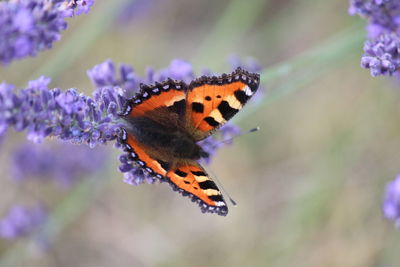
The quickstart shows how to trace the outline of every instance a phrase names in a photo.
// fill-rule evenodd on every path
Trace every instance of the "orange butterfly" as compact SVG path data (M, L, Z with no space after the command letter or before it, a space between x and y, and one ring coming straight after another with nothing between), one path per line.
M203 212L209 212L224 215L228 214L228 209L220 190L197 161L202 157L209 156L197 143L210 135L235 115L255 93L259 85L259 74L247 72L239 68L230 74L223 74L218 77L203 76L194 80L188 85L182 81L169 80L151 86L141 85L141 91L126 103L120 116L126 121L126 126L123 130L119 139L133 161L147 172L163 181L168 181L174 189L185 195L191 196L193 201L199 204Z

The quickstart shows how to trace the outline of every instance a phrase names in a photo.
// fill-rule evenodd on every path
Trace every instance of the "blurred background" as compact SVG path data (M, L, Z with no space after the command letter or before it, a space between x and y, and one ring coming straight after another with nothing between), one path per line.
M190 61L197 73L206 68L218 73L230 71L229 57L236 56L244 60L251 56L261 67L263 98L248 106L234 120L244 131L259 125L262 131L236 139L234 144L219 151L209 167L237 202L226 217L201 213L198 207L170 189L167 184L131 186L122 181L122 175L118 170L118 150L109 145L89 152L75 152L77 146L62 145L53 140L37 146L27 142L25 133L9 132L1 144L0 159L1 189L0 212L4 217L13 204L32 206L39 202L46 206L49 216L45 230L16 239L0 240L0 266L362 266L398 266L400 245L399 233L392 224L383 219L381 205L385 184L400 171L399 81L391 79L371 77L368 71L359 66L365 32L365 20L347 15L348 1L326 1L230 0L213 1L159 0L130 0L104 1L98 0L88 15L70 19L68 28L52 50L39 53L37 57L15 62L0 69L0 80L22 87L30 80L45 74L53 79L50 86L63 89L76 88L90 96L94 88L86 74L87 70L107 59L134 65L137 73L144 75L146 67L164 68L175 58ZM33 158L44 158L39 164L29 162Z

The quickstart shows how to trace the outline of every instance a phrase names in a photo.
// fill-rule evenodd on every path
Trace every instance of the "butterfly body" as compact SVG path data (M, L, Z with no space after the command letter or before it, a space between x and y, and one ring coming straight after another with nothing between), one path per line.
M193 200L199 204L203 212L210 212L226 215L228 211L226 204L221 193L216 185L196 160L209 156L198 143L210 135L236 114L257 90L259 82L259 75L244 71L239 68L230 75L223 74L219 77L202 77L193 81L188 85L181 81L168 80L162 83L157 83L153 86L142 86L142 91L127 102L121 115L126 122L126 126L123 130L120 139L134 164L142 168L162 181L168 181L173 187L184 195L191 195Z
M159 162L163 162L164 168L167 172L171 168L182 164L186 161L194 160L198 160L202 157L207 157L208 155L195 141L192 137L177 127L168 127L152 119L144 116L133 118L128 118L127 120L130 126L128 131L146 150L150 156Z

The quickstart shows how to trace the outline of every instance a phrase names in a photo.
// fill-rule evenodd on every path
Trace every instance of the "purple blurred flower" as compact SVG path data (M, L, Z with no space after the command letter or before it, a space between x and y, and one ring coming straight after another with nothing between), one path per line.
M0 237L6 239L14 239L20 237L25 236L31 233L36 229L45 223L47 218L47 213L45 208L41 205L31 206L31 207L19 205L13 205L9 210L5 216L0 221Z
M151 184L155 183L156 179L152 176L145 172L142 168L138 167L136 167L132 161L130 159L127 154L122 154L119 158L121 165L120 164L119 169L124 175L124 177L123 181L128 184L133 185L139 185L145 182L149 184Z
M399 69L400 65L400 37L392 33L393 34L384 34L382 35L374 41L367 40L364 45L364 49L365 53L362 58L361 63L362 67L370 69L371 74L373 77L381 75L391 75Z
M92 5L94 4L95 0L75 0L75 3L77 6L75 13L75 15L79 15L83 13L88 14L89 11Z
M398 175L395 179L387 184L384 198L383 207L382 207L385 218L394 222L395 226L400 229L400 175Z
M0 1L0 63L9 63L14 60L23 58L29 56L34 56L40 51L51 48L54 42L60 40L61 36L60 32L68 27L65 18L74 15L74 10L76 15L83 13L87 13L95 0L12 0L7 1Z
M122 26L126 25L129 21L135 18L137 18L141 16L148 16L149 14L149 10L154 6L157 4L155 0L132 0L127 2L125 5L121 10L119 15L118 20Z
M399 65L399 47L400 25L400 2L397 0L350 0L350 4L349 13L352 15L358 14L368 20L368 24L367 29L369 38L364 45L364 54L361 59L361 66L370 70L372 76L387 75L391 75L398 71Z
M188 62L184 60L180 59L174 59L167 68L161 70L157 72L153 72L151 77L153 81L157 81L160 82L166 80L170 78L177 80L182 80L187 83L188 83L195 78L192 65Z
M131 97L138 92L140 83L144 83L148 81L138 76L134 73L134 69L130 65L124 64L120 64L118 71L118 76L116 73L114 64L111 60L107 60L102 63L95 66L87 71L87 74L91 80L93 85L99 90L105 87L118 87L122 89L123 95L127 98Z
M101 171L104 166L107 159L107 152L105 148L101 147L91 148L84 146L79 146L62 143L58 143L51 146L45 145L37 145L28 143L20 146L15 150L11 156L11 172L12 178L18 181L24 181L28 179L53 180L60 185L64 187L68 187L86 175Z

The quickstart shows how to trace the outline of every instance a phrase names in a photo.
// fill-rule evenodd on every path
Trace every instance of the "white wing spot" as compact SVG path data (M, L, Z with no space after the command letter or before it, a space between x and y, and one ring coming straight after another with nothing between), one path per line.
M247 85L244 89L245 94L248 96L252 96L253 94L253 93L249 87Z
M226 206L224 202L220 201L216 202L215 205L219 207L222 206Z
M127 138L127 134L125 130L123 132L122 139L125 141Z

